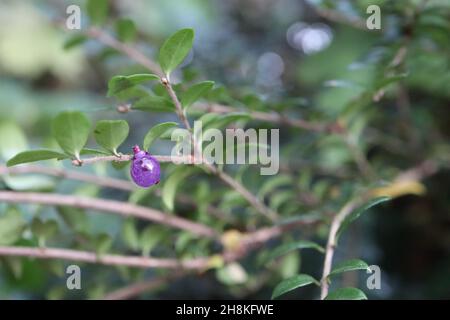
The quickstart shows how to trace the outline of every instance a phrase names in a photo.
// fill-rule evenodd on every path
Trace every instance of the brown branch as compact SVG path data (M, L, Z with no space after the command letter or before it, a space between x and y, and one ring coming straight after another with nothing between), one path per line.
M105 45L110 47L124 54L134 61L140 64L152 72L160 77L163 77L163 74L158 64L156 63L134 48L123 43L119 41L112 36L100 29L96 27L90 27L85 34L89 37L97 40Z
M322 301L328 294L329 288L328 277L331 271L332 263L335 249L336 245L336 241L337 233L342 223L345 219L361 202L360 199L348 202L335 216L332 221L329 232L325 255L323 271L321 281L321 297Z
M348 16L338 11L327 9L321 8L317 6L313 6L314 10L317 14L319 16L330 21L342 24L348 25L354 28L366 31L380 31L378 30L372 30L368 29L365 20L361 19L362 18L356 17Z
M76 196L44 193L38 193L26 192L28 193L9 191L0 191L0 200L9 203L31 203L48 205L65 206L96 210L118 214L124 216L132 216L162 224L172 227L191 232L191 233L210 238L217 238L218 234L211 228L202 224L196 223L186 219L175 216L169 215L155 209L140 206L124 202Z
M244 112L249 113L252 118L263 121L282 125L286 125L291 127L298 128L315 132L340 132L340 130L336 123L329 123L331 124L311 122L305 120L299 119L294 119L282 116L281 114L273 112L271 113L258 111L248 110L244 110ZM209 104L207 103L197 103L192 106L193 109L195 109L207 112L219 113L223 114L227 113L243 111L237 108L225 105L214 103Z
M93 252L56 248L19 247L17 246L10 247L4 246L0 246L0 256L13 256L32 257L40 259L58 259L91 263L106 265L118 265L142 268L159 268L182 269L200 269L205 267L208 262L208 258L196 258L188 260L184 260L168 259L134 256L113 255L113 254L98 255Z
M144 55L136 49L119 41L99 28L91 27L86 33L87 36L97 40L105 45L115 49L146 68L160 77L162 82L174 102L178 115L188 130L190 126L182 107L170 83L165 77L158 65L152 60ZM275 113L268 113L256 111L249 111L254 119L275 123L317 132L335 132L339 131L339 127L334 123L328 124L314 123L299 119L293 119L285 117ZM213 112L223 113L240 111L236 108L219 104L205 105L197 104L192 107L202 110ZM121 112L129 111L129 107L124 106L120 106Z
M190 130L192 128L191 127L187 118L185 114L182 106L171 84L167 78L163 77L162 79L161 77L161 82L164 86L175 106L177 115L183 123L186 128L186 129Z
M72 164L76 166L80 166L84 164L90 164L98 162L107 161L124 162L131 161L133 155L122 155L118 156L112 155L110 156L99 156L77 160L78 159L72 160ZM156 160L160 162L173 163L193 164L193 160L191 157L173 156L152 155Z
M60 168L47 167L36 165L32 165L8 167L0 164L0 175L9 174L29 174L27 173L41 174L67 179L75 180L93 184L103 187L116 189L128 191L132 191L136 189L132 183L128 181L120 179L113 178L94 175L81 172L77 171Z
M128 191L132 191L136 189L135 185L129 181L121 179L107 177L94 175L72 170L35 165L31 165L8 167L0 164L0 175L10 174L14 175L17 174L40 174L90 183L102 187ZM210 204L207 208L207 212L213 216L224 221L228 221L229 219L228 215ZM187 195L177 193L176 197L176 201L182 204L191 206L198 207L198 203ZM156 196L161 196L161 189L155 189L154 192Z

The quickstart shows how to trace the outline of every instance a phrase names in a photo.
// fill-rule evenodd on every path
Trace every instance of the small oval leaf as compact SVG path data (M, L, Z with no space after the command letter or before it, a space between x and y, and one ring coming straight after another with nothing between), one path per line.
M266 261L269 261L279 257L288 253L295 250L304 249L314 249L322 253L324 252L324 249L319 245L311 241L303 240L299 241L293 242L287 243L276 248L276 249L271 252Z
M346 287L348 288L341 288L334 291L328 294L325 300L367 300L367 296L360 290L356 288L350 287Z
M339 264L335 267L333 269L328 276L332 276L341 273L349 271L358 270L367 270L369 267L367 263L359 259L353 259L349 260L346 260Z
M51 150L43 149L36 150L32 150L26 151L19 153L6 162L8 167L24 163L34 162L43 160L56 159L63 159L68 157L63 153Z
M150 95L140 99L131 106L131 110L132 109L144 111L170 112L173 112L175 109L173 104L169 99L159 96L154 96Z
M181 181L182 181L189 175L193 173L192 168L186 168L185 166L181 166L176 168L173 172L167 179L163 186L162 191L162 198L163 202L167 208L171 211L174 209L174 202L176 191Z
M170 129L178 125L176 122L164 122L166 123L161 123L151 128L148 132L144 138L143 146L144 150L148 150L151 145L155 139L156 139L167 132Z
M181 102L184 108L188 108L190 106L195 102L202 97L212 89L214 85L214 81L205 81L193 85L181 95Z
M182 29L177 32L171 36L165 41L160 50L158 60L163 71L168 75L181 63L190 51L192 47L194 36L194 31L191 29Z
M53 135L61 148L68 154L77 158L79 158L80 153L87 141L90 129L90 121L83 113L76 111L73 112L67 111L59 114L53 121L52 126Z
M149 81L155 80L159 80L159 76L152 74L132 74L134 75L125 76L121 75L115 76L108 81L108 89L107 96L109 97L117 95L124 91L129 89L139 84Z
M125 140L128 136L129 132L129 127L128 123L124 120L102 120L97 123L94 132L95 139L99 145L117 155L117 149Z
M271 300L272 299L274 299L288 292L300 287L308 285L313 283L317 285L318 285L318 281L316 280L312 277L306 274L301 274L294 276L283 281L276 286L272 294Z

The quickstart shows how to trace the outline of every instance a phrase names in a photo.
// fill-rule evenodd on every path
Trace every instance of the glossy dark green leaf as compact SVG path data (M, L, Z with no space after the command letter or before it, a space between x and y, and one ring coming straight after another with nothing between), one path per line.
M312 277L306 274L299 274L297 275L292 277L282 281L282 282L277 285L273 291L271 299L274 299L280 296L297 288L305 286L311 284L315 283L314 284L318 285L318 281L316 280Z
M95 139L98 144L107 150L117 155L117 149L125 140L128 136L129 132L129 127L128 123L124 120L102 120L97 123L94 132Z
M151 128L145 136L144 139L143 146L144 150L148 150L154 140L161 136L172 128L178 125L176 122L164 122L166 123L161 123Z
M53 121L52 126L53 136L63 150L69 155L79 158L80 152L86 144L90 130L90 121L83 113L76 111L67 111L59 114Z
M7 166L12 166L20 164L33 162L52 159L63 159L68 157L63 153L51 150L41 149L37 149L39 150L35 150L25 151L20 153L14 156L14 157L7 161Z
M194 31L191 29L182 29L177 32L171 36L165 41L160 50L158 58L159 63L163 71L168 75L180 64L181 64L191 49L193 44L194 35Z
M328 294L325 300L367 300L367 296L360 290L356 288L350 287L346 287L348 288L340 288Z
M152 74L132 74L134 75L125 76L121 75L115 76L108 81L108 89L107 96L109 97L117 95L128 89L129 89L139 84L149 81L159 80L159 76Z
M202 97L209 91L213 88L215 82L211 81L206 81L195 84L185 91L181 96L181 101L182 105L184 108L188 108L190 106L195 102Z
M330 276L331 276L345 272L357 270L367 270L369 267L367 263L359 259L351 259L342 262L336 265L332 270L329 275Z

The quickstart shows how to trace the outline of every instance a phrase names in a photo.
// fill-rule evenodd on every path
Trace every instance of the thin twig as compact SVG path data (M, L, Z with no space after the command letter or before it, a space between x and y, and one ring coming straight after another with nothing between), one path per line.
M164 77L160 79L162 83L166 89L169 95L175 106L177 114L180 119L183 123L187 130L191 130L191 127L189 122L185 114L182 106L171 84L167 78Z
M114 49L124 54L130 58L134 61L140 64L152 72L162 78L163 74L157 63L147 57L139 51L134 48L123 43L119 41L112 36L100 29L96 27L91 27L84 33L89 37L97 40L101 43Z
M335 249L336 245L336 239L337 233L342 223L345 219L361 202L361 200L355 200L347 203L336 215L333 219L331 224L327 243L322 276L321 283L321 299L323 300L328 295L329 285L328 281L328 277L331 271L332 263Z
M89 174L81 172L77 170L72 170L50 167L46 167L38 165L31 165L8 167L0 164L0 175L10 174L14 175L21 174L40 174L90 183L102 187L128 191L136 190L136 186L131 182L126 180ZM231 223L229 215L210 204L206 209L209 214L223 221L226 221ZM186 194L177 193L176 197L176 201L182 204L195 207L198 207L198 203ZM161 196L161 189L154 189L155 196Z
M3 165L0 165L0 175L10 174L14 175L21 174L42 174L67 179L80 181L90 183L102 187L111 188L120 190L131 191L135 190L136 188L130 181L114 178L94 175L73 170L70 170L63 168L46 167L38 165L30 165L22 166L7 167Z
M108 156L99 156L77 160L78 159L72 160L72 164L76 166L80 166L84 164L91 164L97 162L107 161L124 162L131 161L133 156L131 155L121 155L119 156L112 155ZM194 164L192 157L175 156L151 155L159 162L171 163L178 164Z
M0 200L9 203L31 203L48 205L65 206L96 210L118 214L124 216L132 216L162 224L179 229L188 231L195 234L209 238L218 238L217 232L208 226L175 216L166 214L155 209L140 206L129 203L112 200L98 199L78 196L43 193L21 192L7 191L0 191Z
M123 44L112 36L100 29L92 26L85 34L89 37L97 40L105 45L110 47L118 51L127 56L134 61L140 64L160 77L164 85L167 82L168 86L168 92L172 99L176 98L178 102L174 103L178 114L182 120L186 128L190 128L190 126L173 89L169 81L164 80L167 80L156 62L144 55L136 49L126 44ZM286 125L316 132L332 132L339 131L339 127L335 123L325 124L310 122L300 119L293 119L282 116L278 114L268 113L257 111L250 111L251 115L256 119ZM235 112L239 110L232 107L219 104L206 105L202 104L196 104L192 107L201 110L208 110L212 112L222 113ZM119 106L122 113L130 110L130 108L126 106Z
M32 257L42 259L59 259L107 265L118 265L142 268L159 268L182 269L200 269L206 267L209 260L206 258L197 258L186 260L167 259L147 257L137 256L128 256L108 254L103 255L99 255L93 252L58 248L47 248L27 247L11 246L13 247L0 246L0 256L15 256Z
M327 124L327 123L310 122L302 119L295 119L284 117L278 113L273 112L271 113L258 111L248 110L243 110L248 113L249 113L253 120L254 119L269 122L282 125L286 125L291 127L298 128L315 132L338 132L340 131L336 124L334 123ZM192 106L192 109L202 110L201 111L225 114L235 112L244 111L237 108L225 105L214 103L197 103Z

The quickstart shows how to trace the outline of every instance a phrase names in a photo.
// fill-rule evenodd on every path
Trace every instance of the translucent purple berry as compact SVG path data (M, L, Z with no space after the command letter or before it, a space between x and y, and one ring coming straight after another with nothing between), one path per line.
M145 188L149 187L160 182L160 167L159 162L148 153L142 150L138 146L134 146L133 149L134 154L130 170L130 174L134 182L138 185Z

